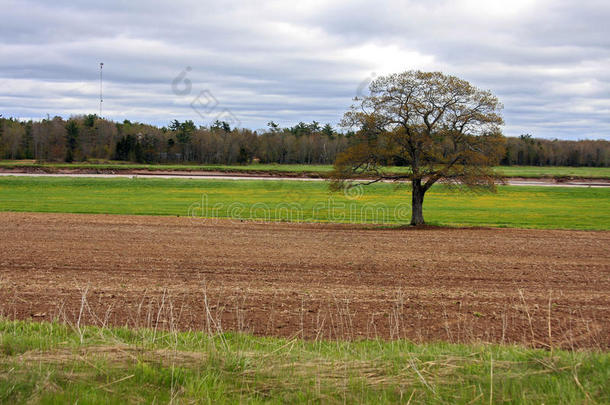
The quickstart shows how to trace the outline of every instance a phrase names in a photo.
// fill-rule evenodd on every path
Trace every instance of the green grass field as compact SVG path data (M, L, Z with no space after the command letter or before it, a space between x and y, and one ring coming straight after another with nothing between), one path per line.
M33 161L22 161L0 160L0 168L45 168L50 170L71 168L76 169L111 170L139 169L150 170L176 170L199 171L246 172L266 172L296 174L300 173L311 174L323 174L332 171L332 165L271 164L233 165L206 165L178 164L158 165L137 164L113 161L105 163L37 163ZM495 170L500 174L507 177L547 178L562 177L587 178L610 179L610 167L556 167L550 166L546 167L532 166L498 166ZM395 173L404 173L409 170L404 167L390 167L387 171Z
M232 333L211 334L140 329L85 327L77 325L0 320L0 403L173 403L386 403L390 402L470 404L475 403L606 403L610 400L610 354L596 351L546 351L514 346L480 345L461 345L438 343L416 345L406 341L378 341L338 342L256 337Z
M211 180L128 178L71 178L15 177L0 177L0 211L18 211L186 216L276 220L281 221L310 221L384 224L390 226L408 224L410 217L410 205L409 188L397 188L391 184L377 184L352 190L356 198L339 193L330 193L326 182L239 180ZM610 188L585 188L501 186L496 194L451 191L447 186L437 185L428 192L424 204L424 215L429 224L448 226L479 226L568 229L610 230Z

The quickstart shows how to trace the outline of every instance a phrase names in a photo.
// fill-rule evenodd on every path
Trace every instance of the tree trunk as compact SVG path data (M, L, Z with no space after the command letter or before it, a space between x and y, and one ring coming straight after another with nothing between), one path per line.
M412 212L411 225L420 225L424 224L423 211L423 202L424 198L425 190L421 183L421 179L412 179Z

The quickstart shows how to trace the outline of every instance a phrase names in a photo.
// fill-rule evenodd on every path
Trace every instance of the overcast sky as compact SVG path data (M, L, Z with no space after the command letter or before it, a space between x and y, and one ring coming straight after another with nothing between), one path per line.
M464 78L478 87L491 90L504 102L505 135L533 134L538 137L570 139L610 137L610 0L496 1L492 0L354 1L141 1L55 1L0 0L0 115L27 118L99 112L99 62L103 62L104 90L103 116L120 121L127 119L163 125L174 119L192 119L203 126L219 118L254 129L263 128L270 119L286 126L313 120L336 125L352 100L374 76L414 69L437 70Z

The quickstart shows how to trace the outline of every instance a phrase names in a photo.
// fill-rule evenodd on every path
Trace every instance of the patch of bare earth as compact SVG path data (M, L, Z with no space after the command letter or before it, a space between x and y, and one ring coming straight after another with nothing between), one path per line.
M0 312L8 318L66 321L75 325L80 315L81 323L167 329L218 331L237 330L261 335L302 336L308 339L408 338L417 342L439 340L454 342L515 342L540 346L610 348L610 232L560 231L503 229L365 229L355 226L311 224L270 224L164 217L18 213L0 213Z

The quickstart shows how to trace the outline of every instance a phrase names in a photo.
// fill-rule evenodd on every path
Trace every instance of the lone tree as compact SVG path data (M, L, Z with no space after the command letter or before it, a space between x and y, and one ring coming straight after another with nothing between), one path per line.
M370 94L361 98L355 98L355 103L344 116L342 126L358 128L354 144L337 157L331 177L331 189L338 190L360 184L370 184L381 181L401 181L410 180L412 187L412 211L411 226L424 224L422 207L425 193L438 181L494 191L497 178L490 167L499 162L504 149L504 138L499 130L503 122L500 112L503 106L491 92L478 89L465 80L435 72L408 71L403 73L380 77L370 84ZM389 173L387 169L389 165L409 166L410 170L403 174ZM373 179L365 182L354 182L363 178Z

